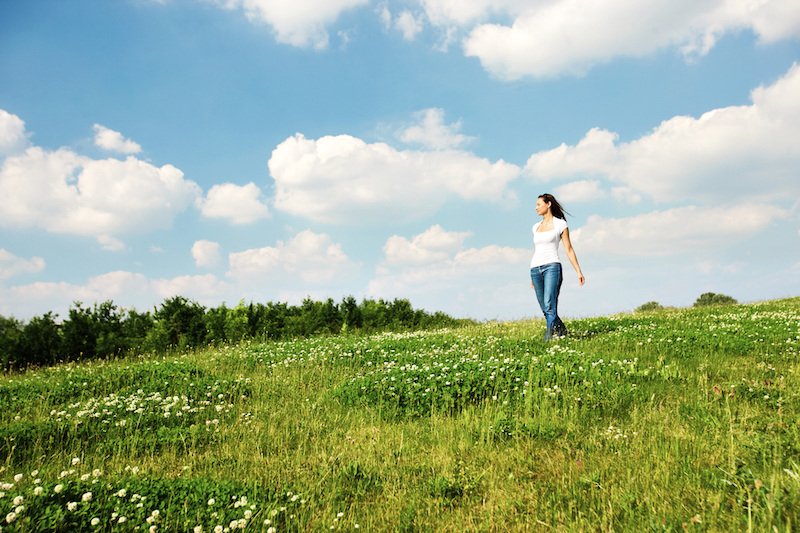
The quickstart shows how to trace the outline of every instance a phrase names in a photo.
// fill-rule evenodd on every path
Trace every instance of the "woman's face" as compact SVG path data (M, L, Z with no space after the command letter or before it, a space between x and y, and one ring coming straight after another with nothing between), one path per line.
M551 204L544 201L543 198L538 198L536 205L536 211L538 215L543 216L550 211Z

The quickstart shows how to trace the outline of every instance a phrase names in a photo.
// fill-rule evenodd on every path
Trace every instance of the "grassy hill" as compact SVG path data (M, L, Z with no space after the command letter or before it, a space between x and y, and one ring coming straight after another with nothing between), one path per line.
M401 334L324 337L48 368L0 378L0 521L3 531L460 531L796 531L800 522L800 297L763 303L661 311L567 321L571 336L543 344L543 322L530 321Z

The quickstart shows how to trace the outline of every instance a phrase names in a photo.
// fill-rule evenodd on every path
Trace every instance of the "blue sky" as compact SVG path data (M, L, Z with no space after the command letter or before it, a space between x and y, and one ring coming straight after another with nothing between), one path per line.
M528 275L537 195L553 192L566 207L573 242L587 282L582 288L567 261L559 313L575 317L630 310L647 301L687 307L703 292L719 292L747 301L800 295L800 5L794 0L637 1L633 0L427 0L398 2L357 0L121 0L116 2L7 0L0 5L0 312L23 319L52 310L64 317L71 303L105 301L145 310L178 293L210 307L244 300L300 302L304 297L408 298L415 307L483 320L540 316Z

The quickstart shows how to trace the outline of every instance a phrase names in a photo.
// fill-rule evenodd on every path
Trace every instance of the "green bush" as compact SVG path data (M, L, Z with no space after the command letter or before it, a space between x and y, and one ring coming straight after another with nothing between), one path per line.
M693 306L694 308L715 305L719 305L738 304L737 300L729 296L721 294L717 294L710 292L701 295L695 302Z
M636 308L635 312L639 313L640 312L645 312L660 311L665 308L656 301L650 301Z

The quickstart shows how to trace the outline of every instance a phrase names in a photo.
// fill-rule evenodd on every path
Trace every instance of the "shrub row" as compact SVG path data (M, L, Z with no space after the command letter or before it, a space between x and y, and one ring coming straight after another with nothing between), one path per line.
M396 299L392 301L365 299L359 304L351 295L338 304L331 299L324 302L305 299L300 306L269 302L265 304L240 301L236 307L229 308L224 304L210 309L180 296L167 299L151 313L123 309L108 301L87 308L75 301L67 317L60 325L52 312L33 318L26 324L13 318L0 317L0 367L4 370L13 370L62 362L106 357L125 353L148 352L162 353L171 350L239 342L246 339L280 339L355 331L368 333L378 331L397 331L456 326L474 321L453 318L441 312L429 313L423 310L414 310L407 299Z

